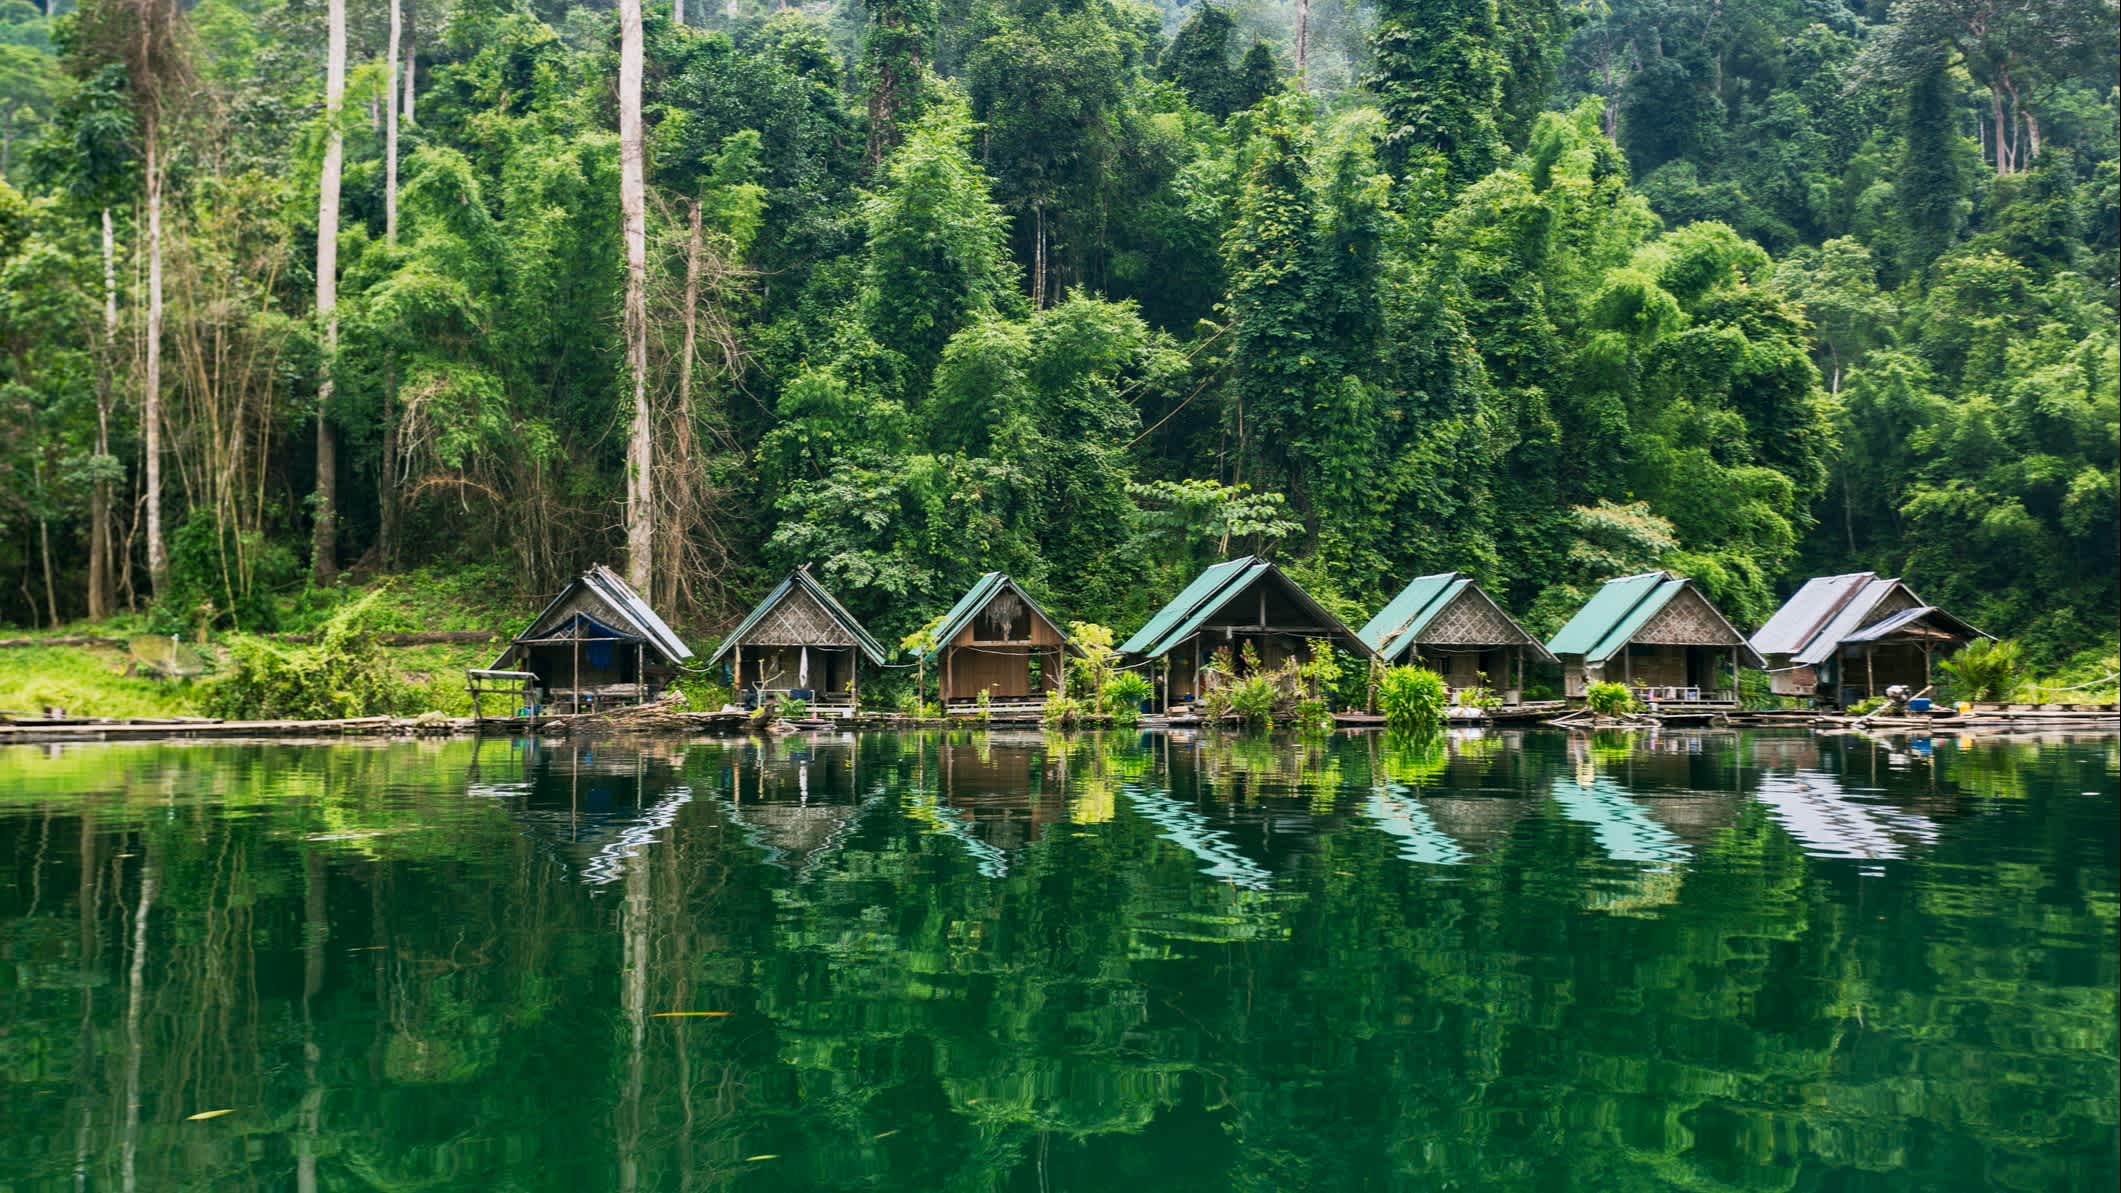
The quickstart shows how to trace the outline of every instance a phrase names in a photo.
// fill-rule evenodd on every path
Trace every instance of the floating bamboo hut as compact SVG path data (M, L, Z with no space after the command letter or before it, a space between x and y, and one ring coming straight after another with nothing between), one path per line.
M1066 655L1078 652L1058 623L1006 573L992 572L982 575L944 617L933 636L940 695L946 713L955 705L960 712L976 702L985 691L990 705L1043 700L1046 692L1061 688Z
M485 691L521 691L530 707L569 712L582 712L654 700L694 655L657 613L616 574L599 564L569 582L524 631L515 636L490 668L468 672L474 704Z
M1454 694L1485 688L1497 695L1505 707L1521 704L1528 666L1557 661L1549 651L1496 603L1472 577L1459 571L1416 577L1357 633L1384 663L1422 666L1441 674Z
M1611 681L1626 684L1640 701L1655 708L1733 708L1738 704L1737 675L1742 667L1764 667L1762 658L1692 581L1660 570L1607 581L1545 646L1562 664L1567 698L1581 701L1592 684Z
M1289 659L1307 657L1310 641L1323 640L1364 660L1377 657L1374 649L1273 564L1249 555L1207 568L1120 647L1121 656L1142 661L1162 660L1159 700L1165 710L1199 700L1202 673L1220 648L1229 647L1234 667L1242 669L1243 646L1252 645L1261 668L1274 669Z
M1900 579L1879 577L1874 571L1810 578L1753 636L1749 645L1765 659L1770 670L1771 690L1779 695L1810 698L1822 705L1843 707L1901 684L1916 692L1931 686L1934 662L1986 634L1943 609L1925 603Z
M709 667L729 661L731 686L743 704L754 707L762 700L801 699L820 709L853 710L858 703L860 662L880 667L886 660L885 651L854 617L804 568L797 568L781 580L726 637L708 660Z

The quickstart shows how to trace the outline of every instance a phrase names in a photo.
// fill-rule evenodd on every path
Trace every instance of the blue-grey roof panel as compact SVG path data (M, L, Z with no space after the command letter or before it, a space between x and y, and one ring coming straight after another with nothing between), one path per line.
M1752 637L1749 644L1762 655L1793 655L1802 650L1851 599L1877 576L1873 571L1809 578Z

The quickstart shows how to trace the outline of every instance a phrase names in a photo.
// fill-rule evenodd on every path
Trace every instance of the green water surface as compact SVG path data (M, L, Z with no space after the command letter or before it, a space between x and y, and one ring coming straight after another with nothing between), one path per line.
M1137 734L1058 738L999 732L696 742L185 744L0 749L0 1190L1383 1189L2114 1189L2121 1174L2117 1127L2121 752L2111 736L1972 744L1717 732L1587 738L1540 731L1397 743L1370 736L1314 743Z

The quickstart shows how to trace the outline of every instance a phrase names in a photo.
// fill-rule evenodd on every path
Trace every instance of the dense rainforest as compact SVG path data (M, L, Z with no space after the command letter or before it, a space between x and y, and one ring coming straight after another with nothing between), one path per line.
M1697 577L1742 626L1757 625L1806 574L1876 568L2027 648L2044 667L2115 650L2121 194L2115 0L819 0L815 3L467 0L0 0L0 622L37 627L132 610L158 627L268 628L288 599L411 568L480 570L528 595L607 559L703 634L723 629L779 570L804 563L889 642L943 610L980 571L1005 569L1062 615L1131 628L1206 561L1263 551L1356 621L1416 573L1464 568L1547 631L1602 577L1658 565Z

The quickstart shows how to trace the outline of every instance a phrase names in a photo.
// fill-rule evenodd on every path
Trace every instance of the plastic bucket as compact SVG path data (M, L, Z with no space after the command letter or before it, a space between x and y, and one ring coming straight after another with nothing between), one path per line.
M1930 712L1932 707L1932 700L1927 697L1915 697L1908 702L1908 710L1913 713L1921 714Z

